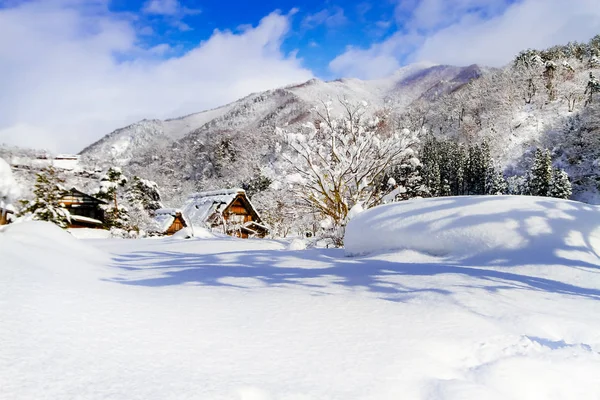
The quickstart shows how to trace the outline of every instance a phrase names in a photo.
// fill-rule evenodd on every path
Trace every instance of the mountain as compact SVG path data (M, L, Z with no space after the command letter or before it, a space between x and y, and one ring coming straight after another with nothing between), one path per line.
M366 101L372 110L377 110L387 106L399 110L403 110L416 100L422 98L432 99L456 89L483 74L486 70L475 65L468 67L457 67L427 64L415 64L402 68L388 78L369 81L354 79L343 79L327 82L315 79L299 84L253 94L222 107L174 119L164 120L144 120L114 131L86 148L79 153L88 159L97 161L104 160L116 165L126 166L151 149L163 148L179 142L188 143L201 136L230 130L247 131L268 127L296 125L305 121L311 116L311 110L321 102L332 98L335 111L341 112L340 105L334 100L345 99L354 103Z

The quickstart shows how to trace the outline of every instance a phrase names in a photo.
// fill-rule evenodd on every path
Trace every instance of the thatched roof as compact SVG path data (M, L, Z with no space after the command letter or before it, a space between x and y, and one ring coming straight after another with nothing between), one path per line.
M260 221L260 216L247 198L245 190L238 188L226 189L196 193L189 196L183 209L184 212L192 222L197 225L204 225L210 218L223 213L234 200L240 196L242 197L250 210L258 221Z

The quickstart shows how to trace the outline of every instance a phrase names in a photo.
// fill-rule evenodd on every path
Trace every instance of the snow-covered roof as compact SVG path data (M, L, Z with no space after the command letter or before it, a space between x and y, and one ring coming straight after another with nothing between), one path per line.
M93 224L102 225L102 221L95 219L83 216L72 214L70 216L71 221L88 223Z
M154 219L156 223L158 228L161 232L165 232L170 228L176 217L180 213L187 227L192 227L191 221L187 217L184 211L180 209L174 208L162 208L154 211Z
M184 212L192 222L194 224L199 226L204 225L208 218L214 214L223 212L232 201L240 194L245 195L245 191L240 188L233 188L231 189L226 189L202 192L191 194L185 204L183 210Z

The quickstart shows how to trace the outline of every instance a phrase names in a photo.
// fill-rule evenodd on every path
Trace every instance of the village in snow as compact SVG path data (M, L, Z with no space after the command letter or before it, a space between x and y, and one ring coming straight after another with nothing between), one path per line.
M332 5L312 14L294 6L289 13L272 10L256 24L221 30L213 26L205 39L192 38L201 18L214 18L211 7L181 0L150 0L135 6L85 0L81 2L0 2L0 37L21 37L23 49L54 48L44 75L30 74L35 102L53 93L50 112L17 96L4 104L0 93L0 400L164 400L168 399L235 400L600 400L600 34L572 40L567 27L600 26L600 11L594 1L500 2L493 8L478 1L418 1L392 5ZM304 51L324 51L327 36L353 22L375 27L366 37L387 37L365 49L350 44L326 66L331 73L309 71ZM573 18L534 49L503 36L498 52L514 51L505 59L494 53L477 62L503 26L517 26L523 14L548 19L544 32L563 18ZM468 23L469 46L461 44L466 62L424 61L431 46L449 46ZM37 65L24 49L10 50L0 41L0 62L6 56L7 76ZM320 26L332 31L295 50L282 50L290 35L316 35ZM59 71L87 61L93 62L71 77L78 90L66 90ZM216 62L208 71L215 80L192 79L193 72L209 63ZM58 52L76 50L72 60L58 62ZM29 120L21 105L37 110L40 120ZM383 13L379 21L364 22L375 9ZM93 101L74 99L74 93L85 92ZM72 120L57 112L66 103ZM215 103L192 100L209 94ZM231 52L236 62L218 58ZM29 41L26 26L38 35ZM157 45L150 37L172 42Z

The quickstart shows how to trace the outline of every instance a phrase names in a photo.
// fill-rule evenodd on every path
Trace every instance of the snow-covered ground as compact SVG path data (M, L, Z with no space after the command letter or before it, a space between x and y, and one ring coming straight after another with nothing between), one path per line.
M128 240L108 239L80 240L44 222L17 224L0 229L0 399L238 399L242 400L311 399L600 399L600 263L594 226L600 226L597 208L569 202L533 198L470 198L411 201L369 210L353 219L348 229L349 247L356 245L356 227L373 236L405 232L412 223L415 235L433 242L437 237L425 229L442 229L444 220L449 226L444 249L452 249L452 236L470 251L432 252L417 239L404 246L360 248L366 255L349 257L340 249L289 250L283 242L224 238ZM496 247L496 253L470 232L481 232L519 225L518 246Z

